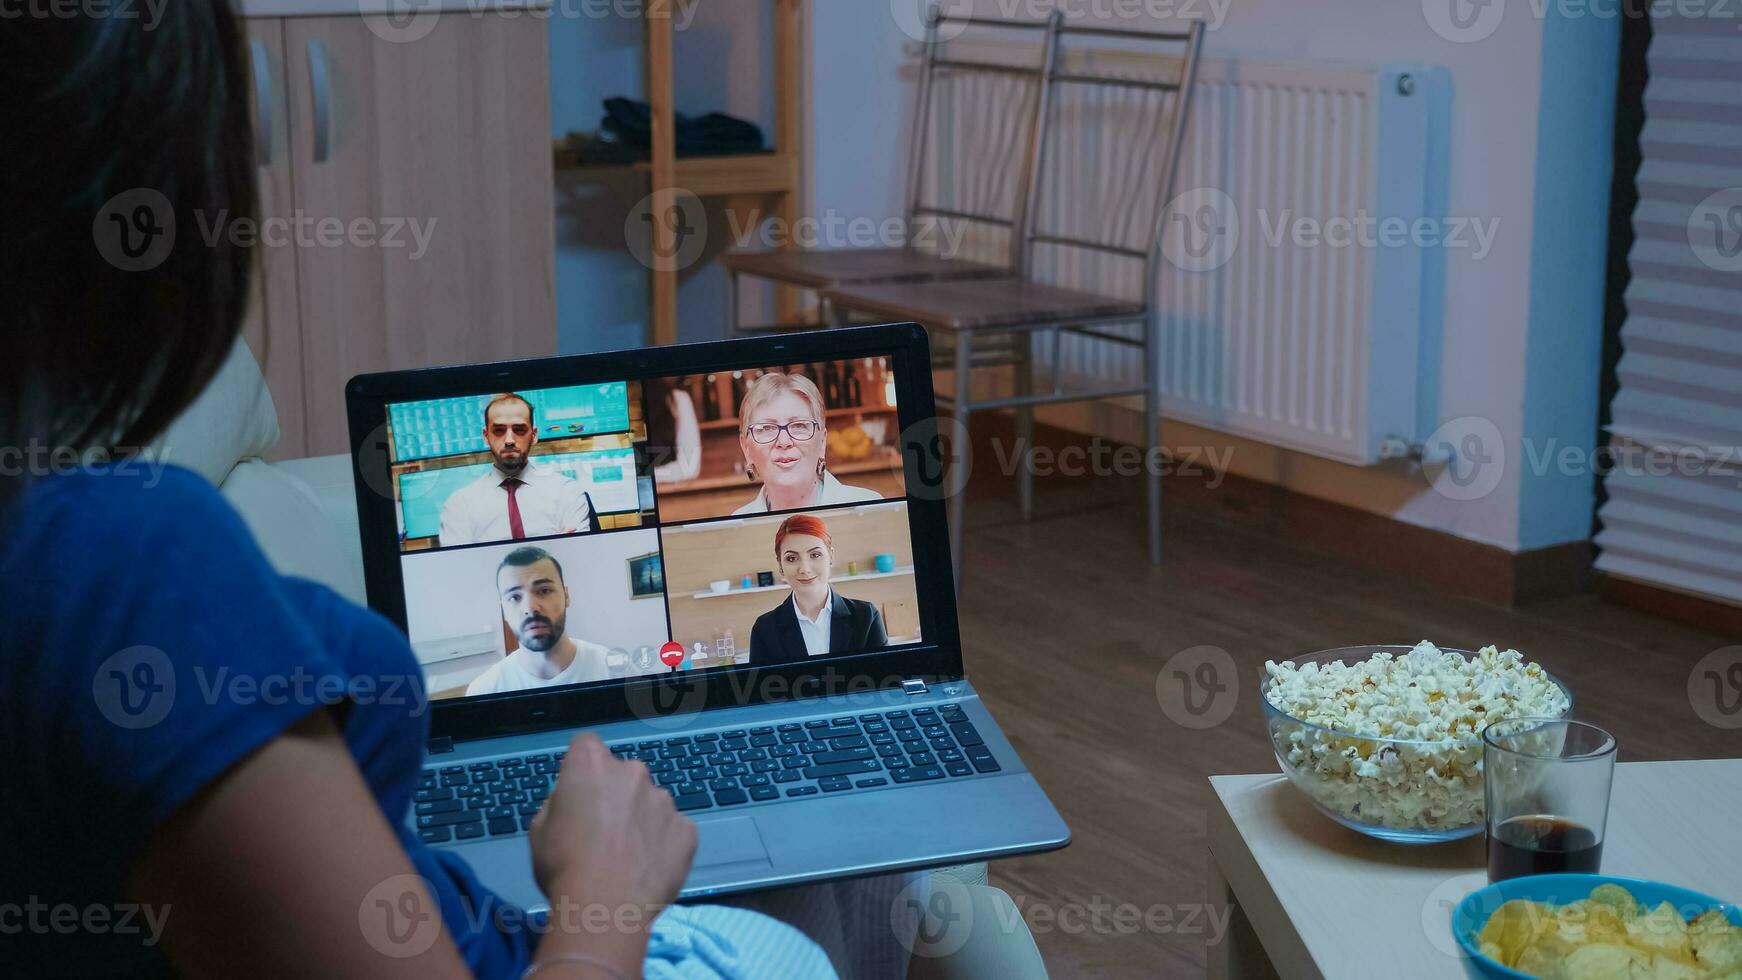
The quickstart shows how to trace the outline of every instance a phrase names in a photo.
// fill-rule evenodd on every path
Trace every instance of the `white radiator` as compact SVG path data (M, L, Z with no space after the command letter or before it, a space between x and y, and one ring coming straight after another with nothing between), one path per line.
M1423 435L1419 352L1438 347L1441 269L1432 243L1441 235L1477 244L1472 226L1443 221L1409 234L1418 218L1442 214L1449 78L1441 69L1410 66L1379 69L1216 60L1203 61L1168 222L1167 255L1157 269L1164 416L1360 465L1376 462L1386 439L1414 442ZM1037 277L1063 285L1134 297L1141 295L1139 263L1072 250L1041 247L1034 258ZM1142 384L1138 351L1068 336L1059 348L1057 368L1071 380L1098 386L1109 380ZM1078 126L1050 143L1048 167L1072 176L1104 167L1107 183L1124 179L1098 139ZM1353 236L1369 221L1375 239L1383 228L1404 231L1402 244L1313 244L1313 232L1345 242L1344 221ZM1122 52L1094 51L1082 62L1098 71L1143 76ZM1056 194L1082 185L1074 176Z

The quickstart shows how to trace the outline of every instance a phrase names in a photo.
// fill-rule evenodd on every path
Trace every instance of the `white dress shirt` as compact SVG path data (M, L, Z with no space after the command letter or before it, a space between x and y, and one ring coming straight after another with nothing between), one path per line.
M828 655L831 635L833 594L831 589L815 620L807 618L798 604L796 594L791 599L808 655L813 656Z
M530 462L514 478L521 483L515 495L525 538L588 530L591 514L581 483L556 471ZM512 540L508 509L509 497L503 482L512 477L494 465L483 476L452 493L442 507L439 542L443 546Z
M820 488L813 493L813 500L804 506L813 507L845 503L855 503L883 499L877 492L865 488L848 486L840 483L833 474L825 470ZM765 513L769 510L765 487L760 489L752 500L734 511L734 515Z
M521 668L516 661L519 651L498 661L468 684L466 692L468 696L519 691L602 680L610 677L608 662L609 649L601 645L575 639L576 654L569 666L550 679L540 678Z

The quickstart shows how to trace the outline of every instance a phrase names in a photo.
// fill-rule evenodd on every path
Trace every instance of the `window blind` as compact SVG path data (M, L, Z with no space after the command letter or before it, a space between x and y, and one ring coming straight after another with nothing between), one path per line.
M1742 35L1735 16L1687 16L1672 14L1653 18L1637 206L1631 219L1636 238L1631 250L1617 394L1612 406L1613 469L1604 477L1608 498L1600 512L1598 569L1621 577L1742 605Z

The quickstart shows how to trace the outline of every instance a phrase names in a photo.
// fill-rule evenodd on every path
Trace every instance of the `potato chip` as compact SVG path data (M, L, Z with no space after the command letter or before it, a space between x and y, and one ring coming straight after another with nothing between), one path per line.
M1516 970L1538 977L1552 978L1558 976L1560 965L1576 947L1554 934L1540 938L1523 949L1512 966Z
M1615 883L1604 883L1592 889L1588 901L1593 904L1610 905L1624 920L1634 918L1640 910L1634 896L1625 888Z
M1705 945L1699 951L1697 959L1701 966L1719 973L1733 972L1742 973L1742 930L1732 928L1727 935Z
M1689 940L1687 922L1669 902L1662 902L1648 913L1626 922L1625 929L1629 944L1633 947L1648 953L1665 955L1686 962L1692 961L1692 950Z
M1560 975L1569 980L1633 980L1633 964L1650 962L1646 956L1626 946L1610 943L1591 943L1575 949L1561 964Z
M1506 902L1490 916L1480 935L1480 942L1498 946L1502 952L1500 961L1511 966L1523 949L1551 927L1554 917L1552 908L1539 903L1515 899Z
M1589 897L1558 906L1523 900L1507 901L1483 925L1480 948L1481 954L1534 977L1561 980L1742 980L1742 928L1731 924L1720 910L1709 910L1689 921L1668 901L1646 910L1626 888L1606 883L1594 889Z
M1702 980L1707 975L1699 968L1657 954L1646 964L1634 964L1633 969L1636 980Z

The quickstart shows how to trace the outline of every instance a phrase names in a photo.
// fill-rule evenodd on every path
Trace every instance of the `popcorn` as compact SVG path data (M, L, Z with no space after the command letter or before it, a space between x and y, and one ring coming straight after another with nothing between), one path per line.
M1481 730L1495 721L1524 717L1561 717L1571 708L1567 695L1536 662L1527 663L1517 651L1487 646L1469 658L1424 641L1400 657L1383 650L1358 663L1302 664L1266 662L1265 700L1286 717L1271 719L1271 737L1278 756L1297 785L1330 812L1356 823L1400 830L1451 831L1479 825L1484 818Z

